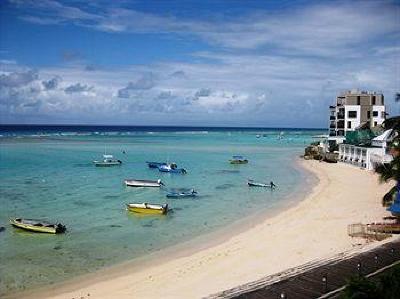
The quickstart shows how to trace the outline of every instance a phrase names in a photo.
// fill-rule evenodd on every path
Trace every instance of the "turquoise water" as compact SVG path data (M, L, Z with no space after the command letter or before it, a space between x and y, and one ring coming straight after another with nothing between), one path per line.
M285 131L282 139L278 139L279 131L225 131L175 132L148 132L88 134L50 134L40 137L26 135L0 138L0 225L7 229L0 233L0 295L33 286L38 286L56 282L126 260L135 258L216 230L259 211L277 209L290 194L296 193L303 181L302 174L293 167L293 160L302 153L305 145L312 141L311 136L322 132L314 131ZM13 217L37 218L63 222L69 230L65 235L49 235L29 233L9 226L8 220ZM151 179L160 179L169 187L180 187L195 188L199 194L197 198L167 199L161 189L129 188L123 185L124 178ZM130 202L168 203L173 211L165 216L140 217L126 211L124 205ZM160 173L157 169L148 169L144 161L174 161L189 172L185 175ZM121 167L95 168L90 161L101 157L105 149L123 162ZM250 188L245 184L248 178L268 182L272 179L279 188L273 192L260 188ZM227 162L234 154L242 154L251 161L246 165L232 165ZM267 133L264 137L256 138L256 133Z

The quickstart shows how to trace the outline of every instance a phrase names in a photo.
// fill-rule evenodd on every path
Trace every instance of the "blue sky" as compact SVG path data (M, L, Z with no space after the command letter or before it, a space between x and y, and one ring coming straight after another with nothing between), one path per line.
M396 1L215 1L59 1L51 0L33 1L12 0L0 2L0 123L155 125L202 125L298 127L327 127L328 106L332 104L338 92L355 88L384 92L389 112L394 115L399 113L398 104L394 103L394 93L400 91L400 3Z

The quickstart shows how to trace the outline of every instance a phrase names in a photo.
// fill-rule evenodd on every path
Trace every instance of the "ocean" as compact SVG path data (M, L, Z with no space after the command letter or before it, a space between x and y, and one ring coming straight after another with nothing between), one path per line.
M279 210L309 186L305 184L305 175L294 163L306 145L313 141L312 136L325 133L321 130L250 128L132 127L94 126L0 126L0 226L5 228L0 234L0 295L54 283L128 260L146 256L150 253L226 228L238 221L259 213ZM64 223L67 227L66 234L55 235L37 234L16 229L9 225L9 219L14 217L35 218ZM168 188L194 188L198 193L198 197L174 199L166 197L166 191L156 188L128 188L122 183L126 178L162 180ZM163 216L141 216L125 211L125 204L131 202L169 204L171 212ZM175 162L188 171L185 175L163 173L147 167L145 161ZM101 158L105 152L123 161L121 166L103 168L95 167L91 161ZM247 187L247 179L268 182L272 181L279 187L275 190ZM244 155L250 162L244 165L230 165L229 160L233 155Z

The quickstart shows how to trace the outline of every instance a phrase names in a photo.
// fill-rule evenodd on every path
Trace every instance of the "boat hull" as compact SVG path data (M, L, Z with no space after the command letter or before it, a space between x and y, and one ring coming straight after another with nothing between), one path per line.
M159 168L159 170L160 172L171 173L185 174L186 172L186 170L184 169L167 169Z
M154 181L136 180L125 180L124 182L126 186L131 187L159 187L162 185L163 185L161 181Z
M96 167L106 167L119 166L123 163L117 161L115 162L105 162L95 161L93 162Z
M250 180L247 184L249 185L247 186L254 187L260 187L269 188L273 188L270 184L260 183L254 182L250 182Z
M55 225L51 227L45 226L37 226L32 224L26 223L19 221L16 220L18 219L12 219L13 220L10 220L11 225L12 225L15 227L29 231L39 233L43 233L54 234L61 233L65 231L65 226L63 231L60 231Z
M153 215L162 215L167 214L168 210L168 205L159 205L141 204L127 204L127 210L131 212L142 214Z
M160 166L167 165L167 163L159 162L145 162L147 163L149 168L159 168Z
M196 197L197 193L171 193L166 195L167 198L177 198L192 197Z
M248 160L230 160L230 164L247 164L248 162Z

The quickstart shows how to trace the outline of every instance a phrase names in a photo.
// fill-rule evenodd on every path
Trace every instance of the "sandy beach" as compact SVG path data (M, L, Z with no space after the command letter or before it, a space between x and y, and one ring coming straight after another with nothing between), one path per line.
M160 257L150 262L121 265L59 285L49 287L36 293L25 294L30 298L157 298L199 298L255 280L312 261L328 258L338 253L362 247L365 242L358 239L353 239L347 236L347 225L358 222L367 223L382 220L382 217L389 215L381 205L381 197L390 188L389 184L380 184L376 174L349 165L320 163L316 161L300 161L301 166L316 175L319 181L306 198L293 207L275 216L266 219L247 230L237 233L218 244L214 244L186 253L182 253L171 259L164 260Z

